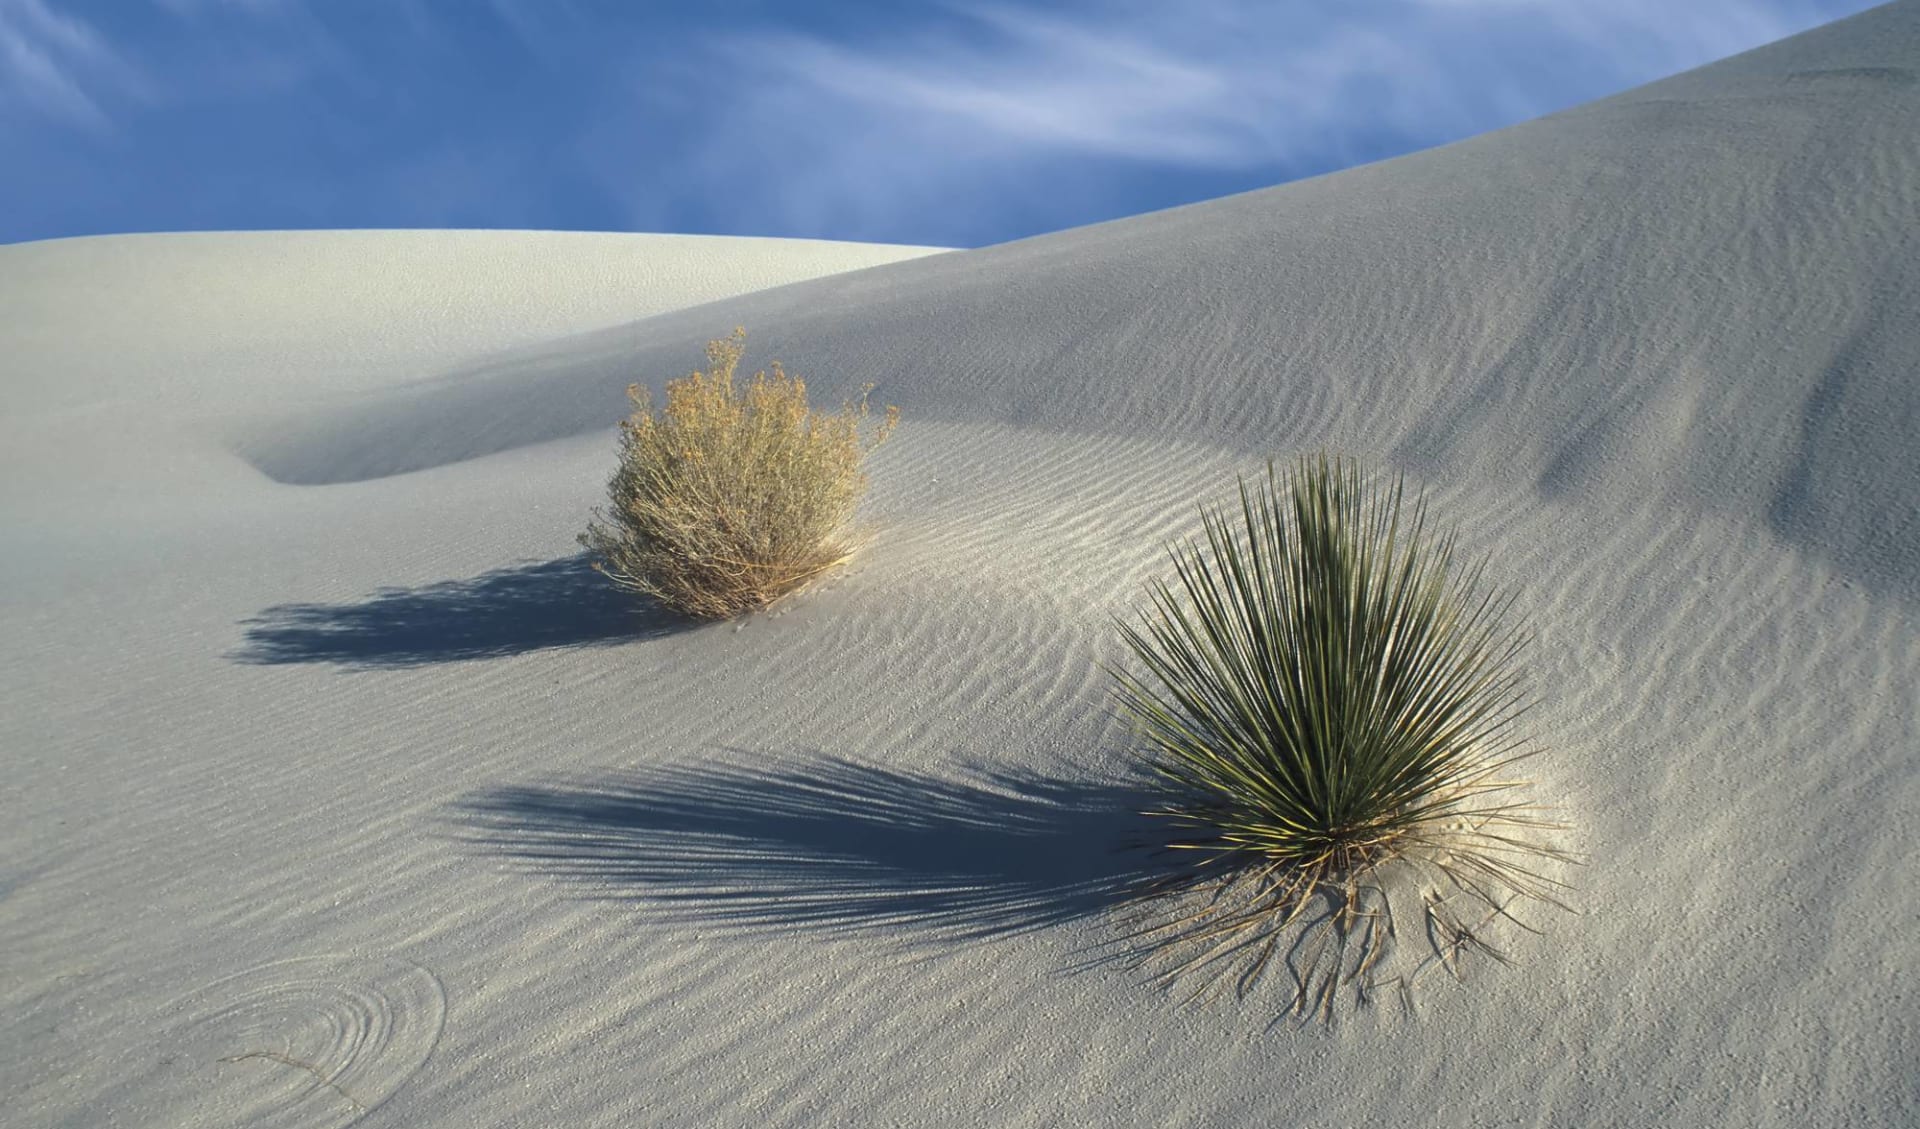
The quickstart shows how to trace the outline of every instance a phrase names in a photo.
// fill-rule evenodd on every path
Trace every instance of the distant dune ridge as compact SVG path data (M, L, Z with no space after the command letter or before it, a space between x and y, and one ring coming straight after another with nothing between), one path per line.
M1296 184L974 251L697 237L494 232L321 232L118 236L0 247L0 751L0 1085L19 1124L1043 1125L1047 1124L1896 1125L1920 1120L1914 979L1920 866L1920 270L1920 0L1903 0L1751 53L1506 131ZM1344 1007L1331 1028L1270 1025L1283 994L1184 1009L1127 970L1097 963L1138 806L1101 663L1125 661L1113 624L1168 567L1161 546L1267 459L1326 448L1408 476L1533 626L1535 795L1560 802L1576 829L1578 916L1538 916L1496 938L1515 963L1425 974L1415 1011ZM683 375L734 325L748 326L751 368L778 356L823 399L871 383L904 423L871 462L873 543L846 573L762 618L691 630L595 588L572 540L602 496L627 383Z

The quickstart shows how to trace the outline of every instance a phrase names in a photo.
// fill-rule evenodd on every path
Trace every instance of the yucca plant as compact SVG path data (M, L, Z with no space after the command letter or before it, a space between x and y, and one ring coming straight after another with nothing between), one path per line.
M1525 637L1505 624L1512 600L1482 588L1483 565L1455 568L1455 534L1430 535L1424 498L1403 509L1403 484L1369 485L1353 464L1320 456L1301 459L1284 481L1270 462L1264 483L1240 483L1238 511L1203 509L1204 548L1192 540L1170 548L1177 583L1153 583L1150 609L1120 629L1143 674L1116 670L1118 705L1134 724L1146 764L1164 797L1158 809L1180 866L1150 894L1205 893L1198 910L1142 929L1146 959L1169 957L1164 979L1208 969L1201 990L1229 975L1242 993L1267 969L1278 945L1294 969L1297 1010L1330 1008L1340 983L1364 988L1394 935L1387 881L1397 869L1427 883L1422 912L1441 961L1470 946L1499 955L1476 930L1520 896L1559 902L1534 862L1566 856L1535 841L1532 831L1551 826L1520 798L1508 769L1532 752L1516 725L1528 705L1517 663ZM1485 914L1477 924L1459 910L1463 900Z
M741 385L735 371L744 352L745 330L707 345L708 369L666 383L664 409L654 410L648 391L637 383L627 389L635 410L621 425L619 465L608 485L609 504L580 537L596 568L621 587L651 597L674 611L694 618L720 619L766 606L848 559L856 547L848 525L866 481L861 463L897 424L897 410L888 408L882 421L871 427L865 395L834 413L810 409L805 382L776 362Z

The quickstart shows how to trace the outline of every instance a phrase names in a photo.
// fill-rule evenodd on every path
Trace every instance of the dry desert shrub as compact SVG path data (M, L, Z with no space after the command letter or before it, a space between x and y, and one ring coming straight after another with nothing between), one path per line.
M888 407L882 420L871 422L865 394L833 413L810 409L805 382L775 363L742 384L735 376L744 349L745 329L707 345L708 369L666 383L664 408L654 410L647 388L630 386L633 413L621 424L619 466L608 484L609 502L580 537L598 569L615 583L693 618L720 619L764 607L849 558L856 546L848 526L864 485L863 458L887 437L897 422L897 409Z
M1185 864L1148 892L1184 907L1135 933L1143 962L1160 962L1165 981L1200 972L1201 991L1228 984L1243 992L1272 967L1291 970L1296 1012L1328 1014L1343 984L1366 993L1395 936L1394 901L1416 907L1436 965L1455 970L1463 952L1503 957L1488 941L1490 925L1511 921L1516 900L1562 904L1543 864L1573 860L1535 837L1551 827L1511 770L1534 751L1518 727L1529 702L1518 663L1525 637L1506 622L1512 600L1481 585L1482 567L1456 568L1453 534L1432 535L1422 500L1403 511L1401 483L1368 484L1353 465L1320 457L1240 488L1238 507L1204 509L1204 537L1172 549L1176 584L1154 583L1149 610L1121 628L1139 672L1116 671L1119 705L1135 726L1146 766L1161 788L1166 847Z

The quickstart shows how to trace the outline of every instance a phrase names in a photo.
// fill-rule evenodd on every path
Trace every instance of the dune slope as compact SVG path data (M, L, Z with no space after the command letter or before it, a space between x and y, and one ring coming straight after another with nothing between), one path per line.
M1920 0L1904 0L1734 59L1496 134L1311 181L976 251L522 233L304 233L106 238L0 248L0 742L11 787L0 793L0 1079L22 1124L276 1125L1901 1124L1920 1116L1913 980L1920 845L1920 472L1909 453L1920 387ZM1407 474L1534 626L1535 791L1565 812L1579 915L1535 912L1488 935L1513 962L1466 961L1456 982L1409 929L1398 966L1419 980L1415 1010L1346 1004L1330 1026L1277 1023L1285 986L1191 1007L1095 956L1116 930L1111 895L1137 804L1101 664L1122 659L1113 625L1165 566L1160 546L1266 459L1324 447ZM600 498L627 383L679 375L734 324L825 393L870 383L906 420L872 465L874 544L843 577L746 623L689 629L618 600L576 558L573 537Z

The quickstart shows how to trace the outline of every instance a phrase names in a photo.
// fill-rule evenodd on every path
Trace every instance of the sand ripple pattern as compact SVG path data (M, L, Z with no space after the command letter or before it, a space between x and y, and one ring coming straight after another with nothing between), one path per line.
M446 1000L439 980L429 970L397 958L370 962L342 955L291 959L261 966L209 985L182 1003L183 1024L169 1036L186 1076L202 1083L200 1101L209 1108L195 1110L190 1123L205 1126L339 1127L360 1119L397 1091L429 1057L441 1034Z

